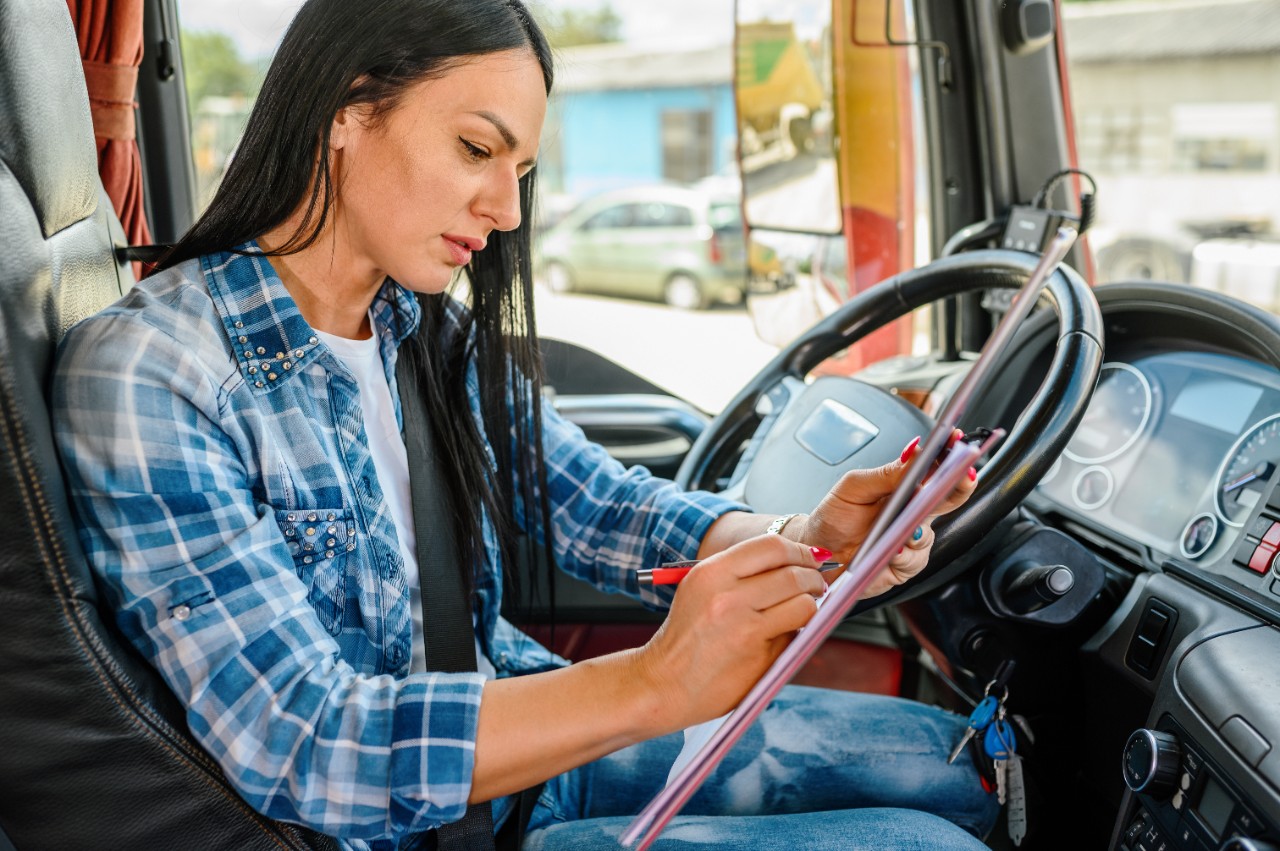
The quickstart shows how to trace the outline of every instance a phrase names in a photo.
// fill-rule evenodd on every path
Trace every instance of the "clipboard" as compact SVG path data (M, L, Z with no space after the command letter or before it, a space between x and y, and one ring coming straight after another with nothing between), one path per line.
M1074 242L1078 231L1062 226L1050 242L1027 281L1017 293L977 359L938 416L935 426L924 439L899 485L889 497L843 575L833 583L817 612L741 701L706 738L694 756L670 776L666 785L630 823L619 839L624 847L645 851L787 682L793 677L855 605L862 591L882 570L915 529L945 500L973 464L1004 435L999 429L971 442L961 441L947 449L952 434L978 386L989 375L1021 322L1030 312L1047 281Z

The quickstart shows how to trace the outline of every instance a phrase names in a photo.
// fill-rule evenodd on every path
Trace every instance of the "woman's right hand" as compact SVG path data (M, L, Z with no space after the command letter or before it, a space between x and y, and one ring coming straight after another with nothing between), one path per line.
M722 715L736 706L817 610L816 603L828 586L816 567L831 556L828 551L793 542L778 535L761 535L733 546L703 561L681 581L664 624L638 654L646 684L655 690L662 713L680 729Z

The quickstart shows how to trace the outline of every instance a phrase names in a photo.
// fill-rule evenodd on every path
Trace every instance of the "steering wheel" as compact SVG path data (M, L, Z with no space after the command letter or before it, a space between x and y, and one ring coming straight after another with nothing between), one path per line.
M766 513L811 510L847 470L879 466L897 456L913 437L926 433L933 421L911 404L869 383L826 375L806 384L804 378L818 363L892 321L936 300L976 290L1019 288L1026 282L1039 258L1022 252L995 249L962 253L898 275L864 291L788 345L744 387L694 442L675 478L685 488L718 491ZM1057 315L1057 339L1045 378L990 461L982 468L975 493L964 506L935 522L935 542L928 567L910 581L874 598L874 606L903 601L946 584L970 566L961 556L969 551L1029 494L1064 449L1085 412L1103 363L1103 323L1096 299L1079 275L1064 264L1051 276L1045 290ZM992 375L1002 374L1018 344L1017 337ZM1023 328L1041 318L1033 314Z

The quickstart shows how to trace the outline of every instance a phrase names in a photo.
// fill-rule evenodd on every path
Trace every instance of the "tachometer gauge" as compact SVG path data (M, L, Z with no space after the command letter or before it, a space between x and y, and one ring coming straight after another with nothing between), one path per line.
M1141 371L1125 363L1114 362L1102 365L1099 381L1083 419L1063 454L1070 459L1079 463L1092 464L1111 460L1124 452L1139 438L1151 415L1153 395L1151 385Z
M1219 514L1226 523L1232 526L1241 526L1257 502L1280 459L1280 413L1255 423L1233 446L1218 473L1216 492L1216 506Z

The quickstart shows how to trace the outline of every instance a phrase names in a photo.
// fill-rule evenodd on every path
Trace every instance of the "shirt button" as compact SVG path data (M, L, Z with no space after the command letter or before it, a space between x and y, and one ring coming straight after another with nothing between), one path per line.
M176 606L172 613L173 618L179 621L185 621L190 617L191 611L189 606L185 605Z

